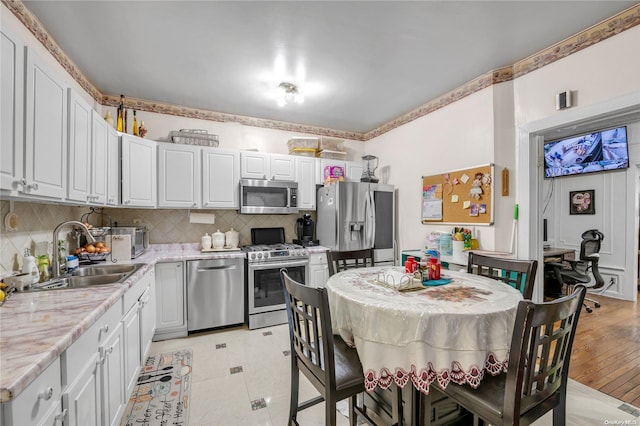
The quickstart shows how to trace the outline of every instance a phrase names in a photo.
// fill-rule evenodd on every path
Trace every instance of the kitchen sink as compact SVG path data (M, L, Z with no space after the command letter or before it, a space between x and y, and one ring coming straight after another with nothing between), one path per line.
M45 282L33 284L30 288L24 291L41 291L61 289L85 288L95 286L122 283L132 274L140 268L143 264L113 264L111 265L87 266L75 270L71 276L56 278Z
M81 276L99 276L113 274L128 274L133 272L140 268L140 264L109 264L105 265L99 265L82 267L77 269L71 275L80 277Z

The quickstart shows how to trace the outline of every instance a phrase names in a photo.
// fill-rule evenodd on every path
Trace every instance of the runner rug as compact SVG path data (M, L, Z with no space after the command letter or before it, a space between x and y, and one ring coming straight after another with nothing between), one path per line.
M149 426L172 425L188 425L191 383L191 374L193 355L191 349L183 349L170 352L148 356L144 365L141 370L127 405L120 426Z

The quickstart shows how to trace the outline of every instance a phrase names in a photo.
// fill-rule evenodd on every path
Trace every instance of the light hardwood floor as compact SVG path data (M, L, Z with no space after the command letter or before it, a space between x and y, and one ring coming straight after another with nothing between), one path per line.
M640 302L625 301L594 295L594 299L600 301L601 307L589 313L583 310L580 317L573 346L569 374L570 378L599 391L640 408Z

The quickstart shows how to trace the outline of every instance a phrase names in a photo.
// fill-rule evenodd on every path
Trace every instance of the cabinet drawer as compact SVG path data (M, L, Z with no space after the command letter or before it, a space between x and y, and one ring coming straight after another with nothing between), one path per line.
M62 381L63 386L73 383L82 370L87 361L90 357L89 355L98 351L98 347L102 344L111 331L115 330L122 317L122 304L119 300L104 314L61 355Z
M327 256L325 252L321 252L323 253L311 253L309 256L309 264L312 265L320 265L327 266Z
M124 295L124 301L123 312L125 313L129 311L138 301L143 293L147 289L150 279L150 275L148 271L147 273L138 280Z
M6 424L21 425L33 425L40 424L45 418L45 416L51 415L54 405L59 405L61 396L61 386L60 382L61 368L60 360L57 359L48 367L21 393L12 401L8 403L9 407L4 407L5 418L3 419Z

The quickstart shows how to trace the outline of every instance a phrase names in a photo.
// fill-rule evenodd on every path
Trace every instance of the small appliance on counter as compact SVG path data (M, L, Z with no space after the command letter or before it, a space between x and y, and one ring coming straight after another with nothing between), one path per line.
M378 157L371 155L366 155L361 157L364 161L364 166L362 175L360 181L365 182L378 183L379 179L374 175L375 171L378 167Z
M304 214L303 217L297 219L296 226L296 233L298 238L293 240L293 243L301 245L305 247L310 246L315 246L319 245L319 240L314 239L315 229L315 225L313 220L310 214Z

